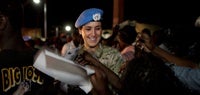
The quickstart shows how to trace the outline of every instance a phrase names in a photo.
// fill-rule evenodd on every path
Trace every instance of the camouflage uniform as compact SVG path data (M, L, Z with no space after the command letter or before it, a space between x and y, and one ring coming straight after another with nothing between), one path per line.
M115 48L100 44L98 49L94 52L93 51L92 56L99 60L99 61L111 70L116 74L119 76L121 75L119 73L121 65L125 62L124 61L119 51L116 49ZM80 48L83 49L83 47Z

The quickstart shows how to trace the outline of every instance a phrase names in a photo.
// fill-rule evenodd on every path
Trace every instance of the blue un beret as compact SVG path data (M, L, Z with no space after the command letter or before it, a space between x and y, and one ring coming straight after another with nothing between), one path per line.
M103 10L96 8L89 8L91 9L87 9L82 12L78 18L75 23L75 27L77 28L84 25L85 24L91 21L98 21L102 20Z

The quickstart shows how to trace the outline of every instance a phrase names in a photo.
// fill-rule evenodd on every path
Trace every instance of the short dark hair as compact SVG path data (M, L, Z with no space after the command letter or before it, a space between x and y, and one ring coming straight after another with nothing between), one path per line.
M134 26L132 26L126 25L128 26L123 27L125 28L119 29L118 35L119 39L128 44L131 44L135 41L137 34Z
M4 15L8 17L10 22L14 29L21 28L23 15L23 5L21 0L0 0L0 14Z
M123 77L122 76L123 86L122 90L122 95L166 95L176 94L189 95L193 94L194 93L190 91L190 89L185 86L175 75L175 74L170 67L166 65L164 61L160 58L156 56L151 53L148 53L141 49L137 47L135 47L135 58L128 63L127 68Z

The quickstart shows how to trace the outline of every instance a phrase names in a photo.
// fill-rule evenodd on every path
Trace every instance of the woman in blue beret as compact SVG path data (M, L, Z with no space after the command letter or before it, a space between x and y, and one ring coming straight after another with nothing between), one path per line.
M119 73L121 65L125 62L124 61L119 51L115 48L109 47L102 44L101 45L102 26L102 20L103 10L102 10L98 8L90 8L83 11L78 18L75 23L75 26L78 30L80 35L82 36L84 43L78 52L78 56L75 58L75 62L76 62L82 65L89 65L93 67L98 74L95 74L91 76L91 80L94 89L92 91L93 94L97 94L98 91L98 95L101 94L103 94L104 95L109 92L109 89L112 89L112 94L114 93L121 88L120 79L120 73ZM102 78L107 80L108 83L104 83L107 81L103 80L99 80L98 78ZM98 71L99 72L103 72L102 75L99 75ZM89 62L83 62L82 58L83 59Z

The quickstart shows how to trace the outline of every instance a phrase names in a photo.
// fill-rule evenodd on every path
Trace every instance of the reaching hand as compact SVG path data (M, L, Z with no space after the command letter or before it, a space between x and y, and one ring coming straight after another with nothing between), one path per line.
M98 93L98 95L111 95L111 94L108 87L108 82L107 78L105 74L101 69L94 66L91 66L91 69L92 67L95 71L95 73L94 74L90 76L90 80L93 86L92 93L95 94L93 93Z
M86 60L85 60L84 56L81 54L80 54L76 56L74 62L83 66L88 65L90 63Z
M136 46L142 48L140 49L144 49L146 52L151 52L155 47L153 42L152 41L151 37L148 33L143 32L139 34L138 35L136 41Z
M18 89L12 94L15 95L23 95L28 91L30 87L29 83L25 82L22 82L18 87Z

